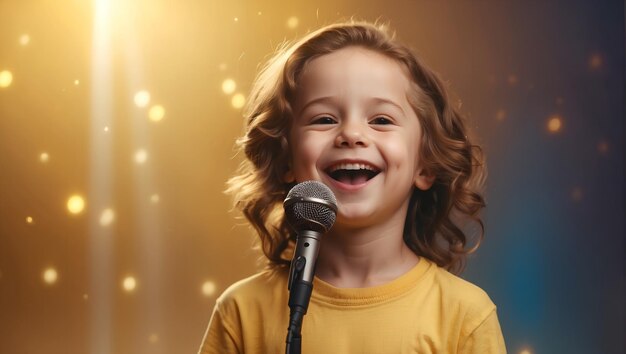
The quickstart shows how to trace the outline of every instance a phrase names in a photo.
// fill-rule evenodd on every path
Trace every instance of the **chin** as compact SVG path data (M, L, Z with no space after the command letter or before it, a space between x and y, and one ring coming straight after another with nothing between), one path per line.
M373 216L371 212L368 212L362 208L355 208L343 207L344 209L340 206L341 212L337 215L337 219L336 224L344 226L360 227L367 226L371 224L373 220Z

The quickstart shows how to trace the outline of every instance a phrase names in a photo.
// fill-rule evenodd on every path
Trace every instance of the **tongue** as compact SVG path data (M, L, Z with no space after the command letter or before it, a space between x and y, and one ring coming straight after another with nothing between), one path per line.
M363 173L342 173L338 176L337 180L344 184L357 185L363 184L367 182L367 175Z
M351 184L356 185L358 185L363 184L367 182L367 176L363 174L359 174L351 178Z

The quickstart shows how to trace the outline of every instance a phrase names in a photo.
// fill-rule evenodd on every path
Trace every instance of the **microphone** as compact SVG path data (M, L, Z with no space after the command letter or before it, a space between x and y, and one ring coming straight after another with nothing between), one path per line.
M294 186L289 192L283 204L287 221L297 234L296 245L290 268L288 286L290 293L289 298L290 318L286 343L286 354L300 353L301 339L301 328L303 317L307 311L313 286L313 279L315 271L315 264L319 250L319 243L323 234L329 230L336 220L337 204L335 196L327 186L317 181L305 181Z

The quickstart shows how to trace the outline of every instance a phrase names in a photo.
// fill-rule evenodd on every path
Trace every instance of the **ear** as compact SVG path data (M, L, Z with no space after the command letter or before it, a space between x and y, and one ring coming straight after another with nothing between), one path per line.
M415 185L418 189L426 191L427 190L431 188L434 183L436 179L435 175L429 172L422 169L420 169L417 174L417 175L415 179Z

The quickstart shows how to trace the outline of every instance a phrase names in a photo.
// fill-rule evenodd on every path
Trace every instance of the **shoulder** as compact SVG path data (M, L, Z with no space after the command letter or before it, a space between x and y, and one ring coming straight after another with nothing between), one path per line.
M263 328L264 321L267 317L266 313L278 307L271 301L281 301L287 304L285 299L273 300L274 297L280 298L282 292L287 292L286 277L281 274L285 273L277 270L268 270L256 274L236 282L227 288L217 299L201 349L201 353L242 353L246 336L258 334L259 328Z
M478 286L435 265L433 272L433 277L436 288L440 288L441 304L451 320L448 325L458 334L458 347L462 353L507 353L506 347L497 315L497 307L486 292Z
M239 306L249 306L256 303L260 304L269 301L274 298L281 297L287 292L287 272L283 269L272 269L270 270L265 270L236 282L229 286L219 297L216 302L218 307Z
M463 322L466 326L466 330L470 331L478 326L496 311L496 306L486 292L478 286L460 277L449 272L433 263L432 271L433 281L433 285L438 289L442 304L463 317Z
M442 291L442 296L448 301L460 304L464 306L485 307L495 307L495 304L491 300L487 293L480 287L438 266L434 262L426 260L432 264L431 268L434 285Z

